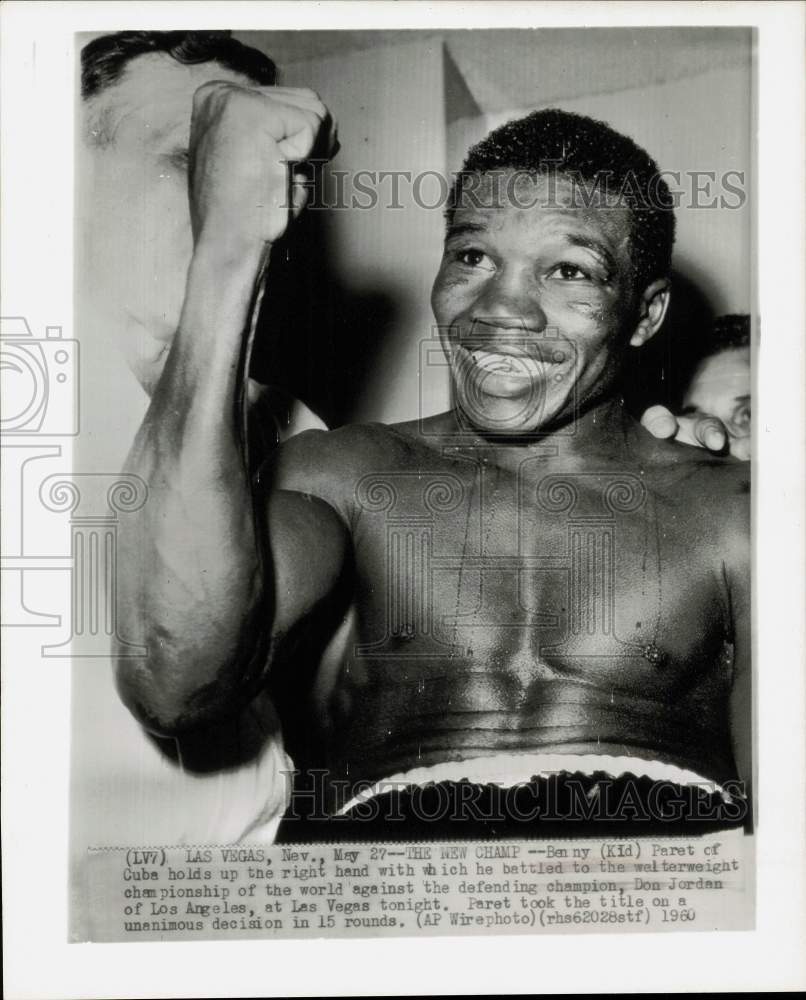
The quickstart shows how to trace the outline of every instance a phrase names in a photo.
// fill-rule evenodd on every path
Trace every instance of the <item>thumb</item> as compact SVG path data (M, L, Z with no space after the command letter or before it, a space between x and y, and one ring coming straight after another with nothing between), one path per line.
M713 453L720 453L725 449L729 439L724 425L718 418L710 416L699 416L696 421L694 429L694 437L701 446Z
M641 418L641 423L655 438L666 439L674 437L677 432L678 424L676 417L665 407L661 405L653 405L646 410Z

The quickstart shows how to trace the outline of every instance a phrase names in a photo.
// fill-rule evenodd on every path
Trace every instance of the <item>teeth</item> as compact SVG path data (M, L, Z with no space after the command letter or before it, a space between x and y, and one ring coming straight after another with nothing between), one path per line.
M523 377L539 377L545 374L548 367L546 363L530 358L513 356L480 349L472 352L474 363L484 370L493 373L500 373Z

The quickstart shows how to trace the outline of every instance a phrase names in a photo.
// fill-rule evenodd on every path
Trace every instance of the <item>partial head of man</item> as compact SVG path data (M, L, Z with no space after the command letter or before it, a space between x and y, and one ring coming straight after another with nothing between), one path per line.
M187 270L193 248L187 189L188 149L194 91L209 81L222 80L245 86L268 86L276 83L276 66L266 55L235 40L226 31L128 31L96 37L81 49L83 142L80 178L84 185L81 202L83 264L78 275L89 284L84 291L92 302L93 319L119 338L123 353L138 378L149 390L161 370L161 363L177 328L182 307Z
M731 455L744 460L750 459L751 422L750 316L746 314L728 314L717 318L701 350L701 357L683 398L683 413L699 413L718 418L728 431Z
M671 196L654 160L635 143L600 121L552 108L536 112L498 128L470 150L450 197L443 260L432 293L432 305L452 372L455 398L460 413L476 430L509 436L557 428L604 400L615 391L628 345L640 346L658 331L666 312L675 224Z

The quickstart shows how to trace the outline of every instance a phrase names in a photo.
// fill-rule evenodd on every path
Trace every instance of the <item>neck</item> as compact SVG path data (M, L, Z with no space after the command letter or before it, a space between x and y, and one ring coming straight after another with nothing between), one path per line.
M615 396L603 400L567 422L521 435L504 437L474 430L469 433L467 447L484 447L489 461L504 466L520 463L529 453L545 456L562 465L573 465L594 460L598 462L626 457L630 441L636 425L634 420L627 412L621 397ZM457 426L460 418L454 410L452 415Z

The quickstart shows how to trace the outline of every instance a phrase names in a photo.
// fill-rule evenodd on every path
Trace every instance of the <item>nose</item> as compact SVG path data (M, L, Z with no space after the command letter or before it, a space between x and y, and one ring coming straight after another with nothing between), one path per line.
M540 333L547 327L547 319L541 304L541 294L539 284L531 268L527 267L510 266L499 270L485 284L483 291L474 304L472 321L506 330Z

